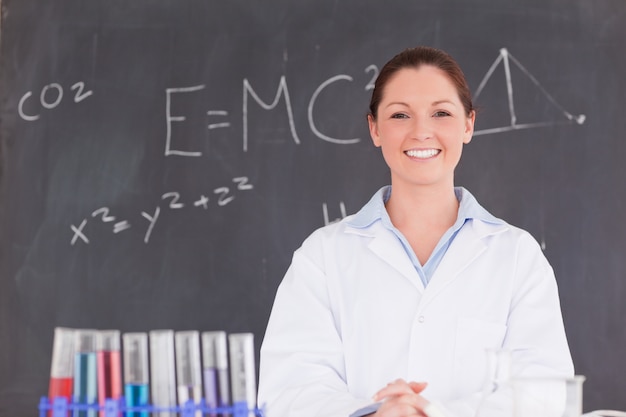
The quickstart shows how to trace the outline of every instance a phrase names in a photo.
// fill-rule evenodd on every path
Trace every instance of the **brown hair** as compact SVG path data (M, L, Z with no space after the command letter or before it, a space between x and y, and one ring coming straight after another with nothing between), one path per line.
M383 96L384 88L395 73L404 68L418 68L422 65L430 65L440 69L446 73L456 88L461 102L467 115L475 110L472 102L470 90L463 73L459 65L450 55L443 51L435 48L423 46L406 49L395 56L385 64L377 78L373 90L369 107L369 114L373 119L377 119L377 111Z

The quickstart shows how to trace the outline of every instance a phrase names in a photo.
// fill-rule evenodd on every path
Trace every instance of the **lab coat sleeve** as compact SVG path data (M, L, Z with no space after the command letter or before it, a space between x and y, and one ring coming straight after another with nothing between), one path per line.
M539 261L526 263L520 262L516 276L517 280L508 320L508 328L503 347L510 350L513 356L512 371L512 376L525 376L568 377L574 375L574 368L567 340L562 316L557 284L553 271L537 245L537 250L533 252Z
M368 403L368 399L357 399L349 394L345 380L344 356L337 312L332 303L325 272L302 249L294 253L292 263L278 289L261 349L258 403L266 409L266 417L344 417Z

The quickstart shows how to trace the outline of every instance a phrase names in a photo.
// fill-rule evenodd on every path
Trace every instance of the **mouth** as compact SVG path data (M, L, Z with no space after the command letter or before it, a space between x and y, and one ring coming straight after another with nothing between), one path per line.
M441 151L440 149L423 149L415 150L417 149L412 149L404 152L406 155L412 158L419 159L429 159L434 157L438 155Z

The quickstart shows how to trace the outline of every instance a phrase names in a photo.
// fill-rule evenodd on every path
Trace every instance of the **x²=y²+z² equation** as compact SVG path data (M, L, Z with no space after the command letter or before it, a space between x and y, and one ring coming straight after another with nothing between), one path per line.
M111 224L111 231L115 234L121 233L131 228L133 225L132 221L118 219L114 212L108 207L100 207L92 212L91 216L84 218L78 225L71 225L72 236L70 242L72 246L78 243L89 244L90 242L88 235L87 227L90 220L101 223L107 224ZM236 177L231 180L235 185L234 190L232 186L223 186L215 188L209 195L202 194L191 202L191 206L198 209L207 210L212 203L219 207L223 207L233 202L239 193L251 190L255 187L249 181L247 177ZM146 228L143 241L147 244L158 220L161 212L161 206L158 204L152 212L142 211L140 213L143 220L143 224ZM161 196L161 200L165 202L165 208L172 210L178 210L185 207L189 204L183 201L179 192L173 191L165 193Z
M86 228L90 220L104 224L111 223L111 232L116 235L129 229L134 225L128 220L119 220L109 207L104 206L93 211L89 217L83 219L78 225L70 225L72 235L70 243L73 246L79 243L89 244L90 240ZM213 189L213 198L203 194L192 202L192 207L207 210L213 199L218 207L223 207L231 203L236 197L235 192L228 187L224 186ZM143 240L147 245L161 212L161 206L157 205L153 212L140 211L141 217L148 223L143 223L146 228ZM175 210L184 208L187 204L181 200L181 195L177 192L168 192L161 195L161 200L167 202L166 209ZM330 217L328 203L322 203L323 224L327 225L339 221L347 216L345 203L341 200L338 207L340 216L335 218ZM232 180L236 184L236 191L246 191L251 190L255 187L248 182L248 177L237 177Z

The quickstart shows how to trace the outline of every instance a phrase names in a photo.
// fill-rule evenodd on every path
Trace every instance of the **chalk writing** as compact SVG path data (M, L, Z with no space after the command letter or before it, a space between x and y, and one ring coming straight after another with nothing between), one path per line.
M256 93L252 88L247 78L243 80L243 150L245 153L248 149L248 96L251 95L256 102L266 110L270 110L277 106L282 93L285 98L286 109L290 128L292 136L296 144L300 144L300 140L296 132L291 103L285 76L283 75L280 79L276 95L273 102L270 104L265 103Z
M223 207L232 202L236 197L235 191L246 191L251 190L255 187L249 181L248 177L242 176L231 179L235 186L221 186L212 190L213 197L215 197L217 206ZM115 235L131 228L132 224L129 220L116 221L117 217L114 215L109 207L101 207L91 212L91 218L102 223L108 223L115 222L112 226L112 231ZM88 218L84 218L78 226L70 225L72 236L70 242L72 246L79 242L86 244L91 243L85 230L88 223ZM170 191L161 195L161 200L165 202L165 208L172 210L180 210L186 206L180 193L176 191ZM161 212L161 206L157 205L152 213L141 211L141 216L148 221L147 229L144 235L143 243L148 243ZM194 208L201 208L205 210L209 208L209 204L213 198L203 194L191 203Z
M508 106L510 118L510 125L507 126L478 130L474 132L474 136L490 134L515 130L533 128L564 123L570 123L574 122L580 125L585 122L586 116L583 114L575 116L567 111L552 97L532 74L516 59L510 54L506 48L502 48L498 56L489 69L479 85L474 95L474 100L476 100L483 90L485 86L500 63L503 65L505 74ZM565 121L548 121L522 124L518 124L515 110L514 99L514 92L510 68L510 62L513 62L531 81L541 92L549 102L561 112L565 117Z
M264 101L256 92L248 79L243 79L242 116L243 120L242 145L243 152L247 152L249 147L249 108L251 104L250 98L255 103L265 110L274 110L282 99L284 100L291 136L295 144L301 144L301 140L297 131L294 119L294 111L286 77L282 75L279 80L275 96L270 102ZM172 124L176 122L183 122L187 119L184 115L172 114L172 101L175 95L180 94L198 92L206 88L205 83L192 86L166 88L165 93L166 127L165 156L173 156L197 157L202 156L202 152L176 149L173 145ZM332 137L320 131L314 119L314 110L316 102L321 93L333 84L339 81L354 82L353 78L345 74L340 74L331 77L321 83L314 91L308 103L307 110L307 117L309 128L314 135L325 141L341 145L352 144L360 142L361 138L338 138ZM371 90L379 71L375 65L369 65L364 72L373 74L365 87L365 90ZM227 110L207 110L206 115L212 117L225 117L230 114ZM214 129L230 127L231 122L216 122L207 124L207 129Z
M222 122L218 123L212 123L207 126L210 130L212 129L230 127L230 123L228 122ZM219 110L209 110L206 115L213 116L228 116L228 112L227 111Z
M201 152L184 151L171 149L172 133L172 122L182 122L186 120L186 116L173 116L171 113L171 105L172 95L176 94L194 92L204 89L206 85L196 85L196 86L177 88L166 88L166 133L165 156L174 155L195 157L202 156Z
M62 102L63 96L63 87L57 83L50 83L41 89L39 102L44 109L50 110L55 108ZM30 121L34 121L40 119L40 114L27 114L24 109L26 101L32 96L33 92L29 91L20 98L18 105L18 113L23 120ZM77 104L93 94L93 90L85 90L85 82L79 81L71 86L70 89L76 92L73 100Z
M74 233L71 240L71 245L74 245L79 238L86 243L89 243L89 239L86 237L82 231L85 226L87 223L87 219L83 219L81 223L78 227L71 225L71 229Z
M496 69L502 64L505 73L510 124L506 126L476 130L474 136L486 135L514 130L540 127L563 123L572 123L583 124L586 118L584 114L574 115L563 108L546 90L539 82L506 48L502 48L498 56L486 73L474 94L474 99L478 98ZM564 115L565 121L548 121L518 124L514 102L514 91L510 68L511 62L519 68L541 92L549 102ZM248 113L252 102L266 110L273 110L283 98L291 136L295 144L302 144L294 120L294 111L286 77L282 75L279 79L275 97L269 102L264 101L256 92L248 79L243 79L242 92L242 150L247 153L249 146L249 122ZM203 152L195 150L184 150L174 146L172 128L173 123L181 123L186 121L185 115L172 113L172 101L175 96L197 92L206 88L205 83L192 86L165 88L165 117L166 125L165 156L201 157ZM314 116L315 105L320 95L328 88L340 81L354 82L354 78L346 74L340 74L331 77L321 83L314 91L307 105L307 120L310 131L319 139L335 144L348 145L360 142L362 138L342 138L330 136L319 129ZM42 88L39 98L40 107L47 110L55 109L62 101L64 94L63 87L57 83L50 83ZM209 110L205 113L211 119L207 126L210 130L230 127L232 122L218 120L229 116L228 110ZM40 114L35 112L27 112L25 108L33 94L30 90L19 99L18 112L21 118L27 121L34 121L40 119ZM92 90L87 89L84 82L80 81L69 87L75 92L74 102L79 103L93 94ZM379 73L378 67L373 64L365 67L365 73L372 75L364 87L366 91L372 90Z
M169 198L170 200L169 208L172 209L179 209L184 207L184 204L179 202L180 198L180 194L177 192L169 192L162 195L162 200L165 200Z
M341 144L350 144L359 142L361 138L345 139L339 139L330 137L326 135L321 132L316 128L313 116L313 108L319 94L328 86L336 81L341 80L353 81L352 77L345 75L338 75L328 79L319 86L314 92L309 103L308 110L308 117L309 125L313 133L319 138L332 143Z
M492 134L514 130L532 128L564 123L584 124L586 118L584 114L574 115L563 108L522 64L510 54L506 48L502 48L498 56L486 73L474 94L474 99L478 98L500 64L504 68L510 124L506 126L478 130L474 132L475 136ZM514 100L514 91L510 68L511 63L517 66L522 72L537 88L551 105L558 109L564 115L564 120L546 121L522 124L518 123ZM274 98L268 101L261 98L248 79L244 78L242 84L242 151L247 152L249 148L249 109L255 105L268 111L276 108L281 101L285 103L285 110L291 137L296 145L302 144L296 126L291 98L286 76L282 75L279 79ZM165 119L166 125L165 156L200 157L203 153L197 150L180 149L184 138L175 138L173 134L173 124L187 121L186 115L173 112L172 105L174 100L183 100L186 94L198 93L206 88L205 83L182 87L165 88ZM321 140L338 145L349 145L362 141L359 137L346 138L334 137L321 131L315 117L315 107L321 95L339 82L354 82L354 78L347 74L339 74L327 78L314 89L307 106L307 122L311 133ZM214 188L209 195L202 194L190 202L193 208L208 209L213 201L220 208L228 205L237 197L230 186L222 186ZM39 103L42 109L52 110L62 102L64 94L63 87L58 83L51 83L43 87L39 95ZM134 225L127 219L118 221L108 207L101 207L92 213L93 222L97 220L103 223L112 223L112 233L121 233ZM206 128L211 130L231 127L229 110L221 109L206 110L207 121ZM152 212L141 211L141 215L148 223L143 242L148 243L161 213L161 206L157 205ZM179 210L187 205L178 191L172 191L162 194L161 199L165 204L164 208L171 210ZM79 242L90 244L87 234L88 218L84 218L77 226L71 225L72 236L70 241L73 246ZM21 118L28 121L34 121L40 118L40 114L24 110L33 94L30 90L23 95L18 104L18 111ZM83 81L73 84L70 89L75 92L74 102L79 103L92 95L93 91L87 89ZM338 221L347 215L344 203L339 202L340 217L331 219L327 203L322 204L324 225ZM364 87L365 91L373 90L379 71L378 66L371 64L363 71L370 76ZM236 186L236 191L245 191L253 188L246 177L236 177L231 180Z
M474 100L478 97L500 63L504 66L507 85L508 105L511 121L509 126L484 129L475 131L474 136L491 134L514 130L540 127L563 123L572 123L583 124L585 120L585 114L573 115L567 111L553 98L530 72L503 47L498 57L486 73L474 95ZM513 85L510 70L510 62L514 63L535 85L552 105L559 109L565 117L565 121L549 121L519 124L517 120L513 98ZM243 79L242 115L243 119L242 146L244 152L248 152L249 144L249 119L248 114L251 100L265 110L273 110L283 98L291 135L295 144L300 145L301 141L295 124L291 98L286 77L282 75L279 80L275 96L270 102L264 101L254 89L248 79ZM314 110L316 102L323 91L340 81L354 82L354 78L346 74L339 74L329 78L321 83L314 91L308 103L307 110L308 127L315 136L322 140L339 145L348 145L360 142L362 138L344 138L332 137L318 129L314 116ZM203 154L198 151L185 151L172 149L172 122L184 122L186 117L179 115L175 116L171 115L171 101L173 93L190 93L204 89L206 85L202 84L196 86L166 89L166 119L167 127L165 156L173 155L197 157ZM366 91L372 90L379 73L378 67L372 64L366 67L365 72L371 73L371 77L365 86ZM228 112L224 110L208 110L207 116L228 116ZM209 129L230 127L230 122L208 123Z
M147 244L150 238L152 231L160 213L160 208L161 207L157 206L153 215L150 215L142 210L141 215L149 221L149 225L145 235L144 238L144 243L146 243Z
M366 73L372 72L372 76L371 80L367 84L365 88L366 91L373 90L375 86L375 82L378 76L379 72L378 67L375 65L369 65L365 70Z

